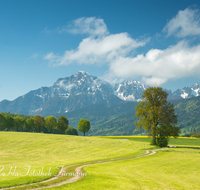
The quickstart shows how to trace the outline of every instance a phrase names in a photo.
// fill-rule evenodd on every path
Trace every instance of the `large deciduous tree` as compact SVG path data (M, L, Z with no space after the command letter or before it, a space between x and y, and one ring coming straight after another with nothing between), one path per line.
M156 138L164 137L165 135L168 136L172 136L177 137L179 132L180 132L178 127L176 127L177 121L177 116L175 112L173 104L167 102L167 98L168 94L167 92L163 91L161 87L150 87L144 91L142 96L141 96L143 100L136 106L136 115L139 120L135 123L136 127L140 129L143 127L149 133L147 134L152 135L153 139L153 144L156 145Z
M44 117L39 115L36 115L34 118L34 123L37 128L38 131L40 132L42 129L45 123Z
M85 135L85 133L89 131L90 127L90 122L89 121L85 119L82 119L79 121L78 128L79 131L84 133L84 137Z
M63 135L65 131L68 127L68 121L67 117L61 116L58 118L57 126L58 130L62 132L60 133L63 133Z
M56 128L57 123L57 119L53 116L47 116L45 119L45 126L48 130L50 133L51 133L54 128Z

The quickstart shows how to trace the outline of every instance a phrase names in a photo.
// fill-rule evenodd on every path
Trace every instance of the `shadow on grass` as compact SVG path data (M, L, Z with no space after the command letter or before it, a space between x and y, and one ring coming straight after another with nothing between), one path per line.
M175 148L183 148L196 149L200 149L200 147L195 147L183 146L178 146Z

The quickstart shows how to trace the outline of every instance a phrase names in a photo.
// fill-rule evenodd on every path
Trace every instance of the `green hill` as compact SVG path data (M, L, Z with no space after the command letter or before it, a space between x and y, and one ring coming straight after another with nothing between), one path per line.
M87 135L130 135L145 134L145 131L141 131L141 133L136 129L134 124L136 120L135 111L135 107L139 102L124 102L117 105L111 106L109 107L105 105L94 105L67 113L63 113L64 116L68 117L71 126L77 128L79 120L83 118L88 119L91 123L91 128ZM194 97L194 98L174 100L169 101L174 104L176 112L178 116L178 124L181 128L183 134L187 134L192 132L196 132L200 130L200 97ZM56 116L59 117L60 113Z
M195 98L186 99L182 101L178 104L175 106L175 110L178 115L178 124L181 128L183 133L185 133L198 132L200 129L200 97L193 97Z
M104 136L109 135L132 135L145 134L145 130L140 132L136 129L134 124L137 119L135 115L135 107L139 102L122 102L118 104L111 106L107 106L102 104L98 105L93 105L80 109L71 112L63 113L58 113L55 115L57 118L61 115L67 117L69 121L69 125L77 129L79 120L84 118L90 121L91 125L91 129L86 135L92 136L93 135L100 135ZM178 124L181 128L182 134L189 134L193 132L198 132L200 129L200 97L194 97L194 98L174 100L169 101L174 104L176 112L178 116ZM20 114L2 113L3 115L8 114L14 117L19 116L25 119L33 116L19 115ZM82 135L81 133L78 134Z
M100 128L102 131L102 127L105 123L113 121L117 118L124 115L128 114L135 115L135 106L139 103L135 102L124 102L117 105L112 106L100 105L94 105L90 106L77 110L68 113L58 114L55 116L58 117L61 115L62 115L68 118L69 122L69 126L70 125L76 128L77 128L79 120L83 118L84 118L90 121L91 125L91 129L90 130L86 135L99 135L100 133L99 134ZM108 134L113 134L113 133L116 129L115 127L114 129ZM106 135L109 135L105 133L103 133Z

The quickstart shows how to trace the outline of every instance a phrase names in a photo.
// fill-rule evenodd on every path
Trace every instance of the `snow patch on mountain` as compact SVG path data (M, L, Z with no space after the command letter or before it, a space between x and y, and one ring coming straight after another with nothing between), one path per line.
M149 87L139 81L129 80L127 81L125 81L120 84L115 84L114 87L114 94L115 94L121 99L125 101L141 101L141 96L143 93L143 92Z
M195 85L190 85L192 86L188 87L187 86L181 89L178 89L174 92L173 93L174 96L179 96L185 99L187 98L196 97L194 96L199 96L200 94L200 86L197 82Z

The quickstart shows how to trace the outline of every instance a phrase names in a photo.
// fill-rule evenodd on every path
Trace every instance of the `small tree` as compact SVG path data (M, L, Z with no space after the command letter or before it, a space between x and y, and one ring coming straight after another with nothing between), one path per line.
M62 131L60 132L64 134L65 131L68 127L68 121L67 117L62 116L61 115L58 119L57 127L59 131Z
M19 117L14 117L14 124L16 128L17 132L20 128L23 128L24 124L24 119Z
M33 129L34 125L34 118L28 118L25 123L25 128L29 131L31 131Z
M82 119L79 121L78 128L79 131L84 133L84 137L85 135L85 133L89 131L90 127L90 122L89 121L85 119Z
M159 137L163 136L164 135L158 136L161 134L166 134L176 137L178 136L177 129L180 129L178 128L174 127L177 123L177 116L174 109L173 104L167 102L167 92L163 91L161 87L151 87L144 91L142 96L140 96L144 99L136 106L136 115L139 120L138 122L135 122L136 127L140 129L142 127L147 131L149 135L152 135L153 139L153 144L156 145L157 143L156 141L156 137L158 137L162 140L164 139ZM163 128L158 128L159 125L163 126L161 127ZM166 144L166 139L165 142Z
M43 126L44 126L45 122L44 117L39 115L36 115L34 118L34 123L37 128L38 131L40 132L41 131Z
M48 130L50 133L51 133L54 128L56 128L57 123L57 119L53 116L47 116L45 119L45 126Z

